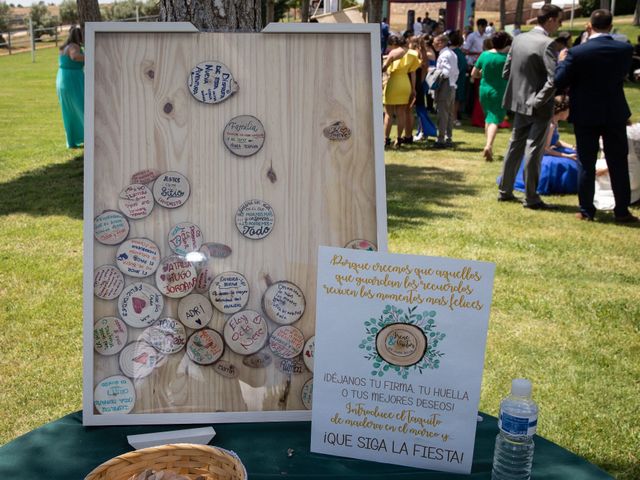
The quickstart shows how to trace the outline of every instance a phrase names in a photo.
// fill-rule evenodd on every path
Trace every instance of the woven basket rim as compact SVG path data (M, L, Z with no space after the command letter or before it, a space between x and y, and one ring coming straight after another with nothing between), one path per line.
M148 454L154 454L163 453L180 450L193 450L210 454L221 455L227 458L239 468L243 474L244 479L248 478L246 469L239 457L235 452L219 447L208 445L185 443L176 443L172 444L166 444L130 451L112 458L104 462L92 470L83 480L94 480L99 475L103 473L111 467L122 463L126 463L130 464L134 463L132 460Z

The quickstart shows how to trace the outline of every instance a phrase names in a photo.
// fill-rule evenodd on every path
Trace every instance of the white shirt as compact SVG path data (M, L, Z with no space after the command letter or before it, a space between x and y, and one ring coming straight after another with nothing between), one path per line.
M494 27L490 26L487 26L485 32L485 36L489 36L496 32L495 31Z
M546 36L549 36L549 33L542 27L538 25L537 25L531 30L534 30L542 33Z
M483 51L483 45L484 39L489 37L486 33L483 35L476 31L472 31L467 37L461 49L468 51L467 58L467 62L471 65L473 65L482 51Z
M439 53L436 65L436 69L440 69L449 80L449 84L454 90L457 86L457 81L459 74L457 59L456 54L448 47L444 47Z
M418 35L422 33L422 23L418 22L413 23L413 27L414 35Z

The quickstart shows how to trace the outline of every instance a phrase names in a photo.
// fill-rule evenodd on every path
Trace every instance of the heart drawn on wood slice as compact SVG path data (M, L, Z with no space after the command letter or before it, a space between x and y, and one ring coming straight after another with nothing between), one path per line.
M132 302L133 308L135 312L135 313L140 314L143 310L146 305L146 301L143 299L137 297L133 297Z

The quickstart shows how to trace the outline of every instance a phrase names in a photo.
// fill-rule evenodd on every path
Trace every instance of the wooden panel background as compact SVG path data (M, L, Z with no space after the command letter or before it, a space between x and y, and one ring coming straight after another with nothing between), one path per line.
M308 338L314 334L317 246L324 245L342 246L354 238L377 240L371 73L371 46L369 34L333 34L95 33L94 216L106 209L117 209L118 192L127 185L132 174L146 168L185 173L191 184L191 196L184 206L170 211L156 204L149 218L132 221L129 238L148 237L159 245L163 257L170 254L166 234L175 223L191 220L202 228L204 240L225 243L234 250L230 258L214 261L215 273L232 270L243 273L250 283L249 309L259 310L267 274L273 281L290 280L302 288L308 304L303 318L295 324ZM197 366L186 357L183 349L147 378L135 381L137 400L133 413L221 412L303 410L300 391L312 372L288 377L273 366L256 370L242 365L242 357L226 349L223 359L232 362L240 371L239 379L227 379L214 372L211 366ZM212 59L228 65L241 89L223 104L207 105L192 99L187 87L189 72L198 63ZM221 137L225 125L233 116L251 114L262 120L267 137L261 152L249 158L236 157L225 148ZM241 236L234 224L235 211L242 202L254 198L266 200L275 209L276 221L273 232L263 240L250 240ZM106 377L120 373L117 358L94 354L94 384ZM333 143L322 136L322 129L340 119L352 129L351 140ZM114 264L116 248L94 242L93 265ZM94 319L117 314L117 302L94 299ZM222 332L227 317L216 310L210 327ZM177 300L165 299L164 316L177 317ZM266 175L272 167L278 179L273 184ZM130 340L143 331L129 328ZM268 320L270 333L278 326ZM143 280L154 283L154 275ZM126 284L137 281L126 276ZM173 108L165 114L168 102Z

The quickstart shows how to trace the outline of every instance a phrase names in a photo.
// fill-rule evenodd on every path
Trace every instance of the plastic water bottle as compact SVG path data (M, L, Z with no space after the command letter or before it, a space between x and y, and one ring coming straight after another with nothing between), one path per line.
M531 399L532 383L526 379L514 379L512 383L511 394L500 403L499 428L499 433L496 438L491 480L526 480L530 478L533 460L534 446L533 436L536 431L538 412L537 404Z

